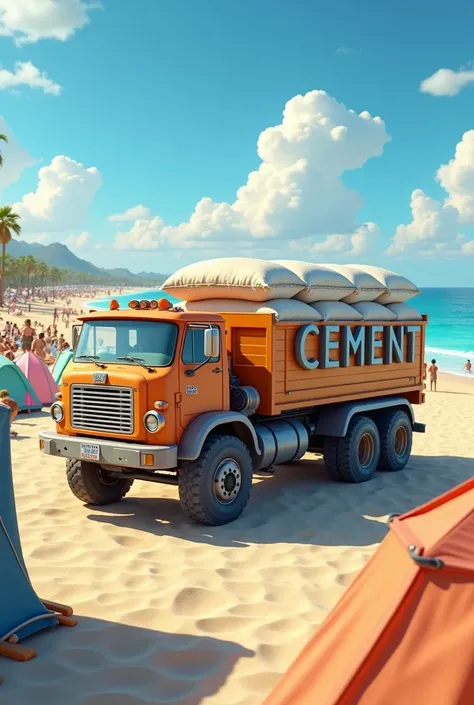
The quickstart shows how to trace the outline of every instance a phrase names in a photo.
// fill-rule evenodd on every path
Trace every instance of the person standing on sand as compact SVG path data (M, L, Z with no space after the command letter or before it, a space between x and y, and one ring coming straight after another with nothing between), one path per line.
M430 391L437 391L437 380L438 368L436 364L436 360L432 358L431 363L431 365L429 369L430 379Z
M52 339L50 346L50 354L54 361L56 359L58 354L57 343L56 339Z
M46 344L44 331L38 334L38 338L35 338L32 345L32 352L39 358L43 360L45 359L45 352Z
M19 410L18 403L14 399L10 398L8 390L4 389L0 391L0 403L10 408L10 423L11 425L18 414ZM10 430L10 437L15 437L18 435L16 431Z
M31 326L31 319L26 319L21 335L21 346L23 351L30 351L32 347L33 341L35 334L35 330Z
M471 373L472 369L472 367L470 359L467 359L466 363L465 364L464 371L469 374Z

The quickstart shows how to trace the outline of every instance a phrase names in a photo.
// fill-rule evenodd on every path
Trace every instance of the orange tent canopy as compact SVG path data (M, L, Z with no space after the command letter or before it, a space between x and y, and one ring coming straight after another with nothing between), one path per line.
M474 705L474 478L409 513L392 519L389 525L390 531L375 553L266 700L264 705L413 705L418 702L439 705Z

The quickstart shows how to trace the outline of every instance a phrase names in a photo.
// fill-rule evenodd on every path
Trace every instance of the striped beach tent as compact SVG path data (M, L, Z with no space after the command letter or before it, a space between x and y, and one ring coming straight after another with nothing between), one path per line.
M0 356L0 389L4 389L8 390L10 397L18 403L20 411L36 411L41 409L43 405L37 396L32 386L19 367L13 362L4 356Z

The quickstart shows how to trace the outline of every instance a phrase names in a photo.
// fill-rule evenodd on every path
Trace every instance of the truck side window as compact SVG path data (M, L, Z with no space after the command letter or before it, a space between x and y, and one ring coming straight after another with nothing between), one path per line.
M203 354L204 346L204 332L205 328L201 327L188 327L185 337L182 355L182 361L186 364L202 364L206 359ZM218 362L219 356L210 359L210 362Z

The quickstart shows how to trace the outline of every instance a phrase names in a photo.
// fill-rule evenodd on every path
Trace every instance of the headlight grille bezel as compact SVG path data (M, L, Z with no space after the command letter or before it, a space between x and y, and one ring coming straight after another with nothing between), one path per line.
M153 434L157 433L163 429L166 423L164 415L159 412L152 410L148 410L143 417L143 421L146 431ZM149 418L153 418L156 422L156 428L150 428L147 422Z

